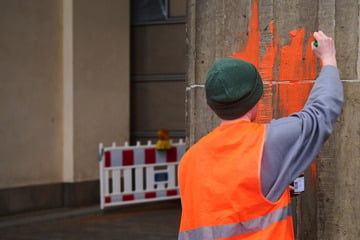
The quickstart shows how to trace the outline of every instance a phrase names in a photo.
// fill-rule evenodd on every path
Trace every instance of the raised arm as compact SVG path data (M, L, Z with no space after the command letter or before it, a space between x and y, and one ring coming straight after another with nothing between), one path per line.
M341 111L343 100L343 90L336 63L336 54L334 41L321 32L314 33L314 36L318 43L318 47L313 46L314 53L319 57L323 65L321 72L315 83L306 103L302 110L287 117L272 121L267 125L267 129L261 171L261 180L263 192L269 200L275 201L282 193L285 189L300 173L305 171L317 155L321 147L332 131L337 118Z

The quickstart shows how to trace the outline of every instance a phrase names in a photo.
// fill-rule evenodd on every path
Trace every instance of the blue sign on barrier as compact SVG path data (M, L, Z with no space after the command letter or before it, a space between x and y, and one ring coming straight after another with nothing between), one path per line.
M154 178L155 176L155 182L159 182L168 181L168 173L166 172L162 172L160 173L155 173Z

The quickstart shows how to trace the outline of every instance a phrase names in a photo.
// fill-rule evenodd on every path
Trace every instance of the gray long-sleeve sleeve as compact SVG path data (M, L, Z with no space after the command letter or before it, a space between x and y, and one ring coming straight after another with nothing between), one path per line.
M335 124L336 120L340 113L343 102L343 90L338 71L336 67L328 65L323 67L319 76L315 82L304 108L299 112L286 117L271 121L267 126L261 169L261 182L263 194L271 201L276 201L294 179L307 169L318 153L321 147L331 133Z

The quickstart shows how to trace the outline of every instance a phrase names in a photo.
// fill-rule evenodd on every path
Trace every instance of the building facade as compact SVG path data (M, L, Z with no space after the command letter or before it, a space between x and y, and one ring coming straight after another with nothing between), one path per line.
M183 89L185 77L185 4L179 0L159 1L161 6L166 6L165 18L160 20L144 19L134 23L131 12L133 1L59 0L44 1L38 0L6 0L0 2L0 107L1 111L0 122L1 155L0 160L0 215L32 210L68 206L80 206L99 203L98 146L99 142L109 145L114 141L121 145L126 141L143 141L156 138L156 129L161 128L168 128L175 138L184 136L184 93ZM139 6L145 1L134 1ZM177 109L176 113L171 112L174 105Z

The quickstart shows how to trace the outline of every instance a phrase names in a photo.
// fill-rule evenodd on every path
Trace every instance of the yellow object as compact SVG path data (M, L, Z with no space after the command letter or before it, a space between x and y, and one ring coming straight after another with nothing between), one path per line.
M157 133L158 139L158 140L155 147L158 150L167 150L171 148L172 147L170 142L169 139L169 133L167 129L159 129Z

